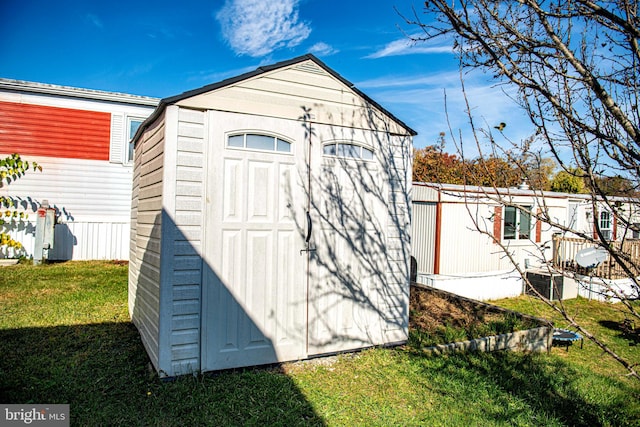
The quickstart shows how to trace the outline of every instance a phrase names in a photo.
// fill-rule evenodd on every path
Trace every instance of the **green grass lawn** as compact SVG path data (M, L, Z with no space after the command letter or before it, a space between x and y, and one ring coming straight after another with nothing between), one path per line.
M375 349L322 361L288 364L281 367L239 370L211 375L182 377L173 382L162 382L148 368L148 360L135 328L130 324L127 312L127 265L102 262L77 262L34 267L27 264L0 268L0 403L69 403L73 425L138 425L153 426L194 425L292 425L469 426L640 425L640 383L625 376L625 371L592 344L585 341L584 348L553 349L550 355L506 353L427 356L411 348ZM622 355L640 363L640 349L623 338L615 326L624 317L616 306L579 299L569 302L569 308ZM536 315L550 315L541 304L529 297L500 301L499 305Z

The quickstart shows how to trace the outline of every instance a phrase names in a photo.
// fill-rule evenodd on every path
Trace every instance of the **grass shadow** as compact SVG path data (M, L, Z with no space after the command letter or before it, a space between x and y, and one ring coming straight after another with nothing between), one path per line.
M249 369L204 376L184 376L172 382L162 382L149 367L149 361L136 329L129 321L96 324L10 329L0 330L0 403L70 403L72 425L291 425L325 425L289 376L272 369Z
M460 398L469 402L470 407L489 396L494 396L494 400L484 408L485 419L498 424L521 425L562 425L583 426L606 425L636 425L638 415L619 410L626 407L625 398L638 399L637 392L628 389L606 400L585 398L583 390L588 386L595 395L608 388L626 387L612 378L589 378L588 373L578 371L561 359L542 354L507 352L482 353L478 352L452 354L447 356L427 356L417 351L411 351L411 359L423 365L424 373L432 382L430 386L434 391L442 390L443 396L451 397L452 383L460 384ZM522 408L530 408L524 420ZM531 419L531 409L535 415Z
M627 341L629 346L638 346L640 343L640 328L635 328L633 323L629 323L606 320L601 320L597 322L602 326L617 333L616 336Z
M613 331L617 332L621 332L622 330L620 322L608 320L601 320L597 322L602 326Z

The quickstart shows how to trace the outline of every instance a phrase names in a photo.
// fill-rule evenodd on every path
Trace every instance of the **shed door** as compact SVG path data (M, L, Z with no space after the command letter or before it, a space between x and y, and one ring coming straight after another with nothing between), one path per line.
M320 354L360 348L383 342L380 306L380 297L387 269L382 254L386 253L386 235L387 217L384 202L387 198L386 189L376 162L325 155L320 164L313 168L311 188L312 200L313 235L311 242L316 251L310 253L309 277L309 354Z
M305 256L299 252L303 245L304 219L302 179L297 162L305 155L296 153L303 145L294 141L291 153L283 153L226 147L227 134L218 130L212 137L213 143L209 157L210 173L207 179L207 207L205 255L207 266L204 280L203 329L203 371L272 363L306 357L306 313ZM232 129L249 128L244 123L234 123L231 119L224 122ZM277 124L271 124L269 129L277 128Z

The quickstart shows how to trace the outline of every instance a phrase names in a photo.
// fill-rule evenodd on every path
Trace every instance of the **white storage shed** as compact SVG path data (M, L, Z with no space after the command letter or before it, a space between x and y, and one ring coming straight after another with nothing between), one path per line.
M160 377L309 358L319 355L403 342L407 339L410 254L410 204L412 139L416 133L312 55L306 55L160 101L158 108L136 133L132 205L132 222L128 309Z

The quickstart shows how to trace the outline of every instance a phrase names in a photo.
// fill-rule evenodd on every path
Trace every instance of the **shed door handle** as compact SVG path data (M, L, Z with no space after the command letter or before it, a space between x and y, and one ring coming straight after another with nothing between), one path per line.
M307 243L310 241L312 230L312 222L311 218L310 213L309 211L306 212L307 226L307 234L305 240L306 244Z

